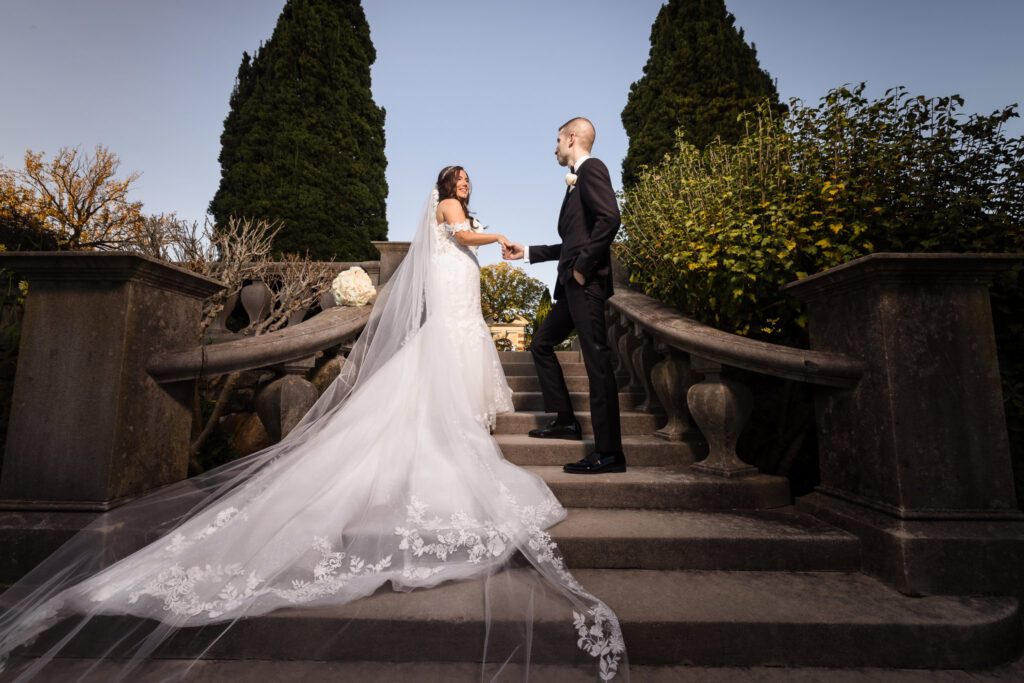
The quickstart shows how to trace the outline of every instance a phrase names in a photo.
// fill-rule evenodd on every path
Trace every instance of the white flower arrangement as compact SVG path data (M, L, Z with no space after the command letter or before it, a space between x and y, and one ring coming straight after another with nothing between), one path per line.
M375 289L369 276L361 267L354 266L342 272L333 280L331 288L336 304L340 306L362 306L367 304L376 293Z
M566 173L565 181L567 185L571 187L575 185L577 181L578 176L574 173Z

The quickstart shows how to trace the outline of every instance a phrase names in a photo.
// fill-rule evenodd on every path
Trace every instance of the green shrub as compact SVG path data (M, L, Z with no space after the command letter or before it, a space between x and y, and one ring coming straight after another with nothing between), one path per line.
M767 106L741 116L749 133L735 144L712 143L701 152L677 134L677 149L658 166L643 169L638 183L623 194L623 237L618 251L634 285L706 323L729 331L783 342L799 339L804 322L796 302L779 290L783 284L875 251L952 251L1003 252L1024 250L1024 138L1007 139L1001 125L1016 114L1014 105L988 116L959 116L960 96L928 100L895 88L875 102L862 97L863 85L832 90L816 108L792 102L790 114L779 119Z
M988 115L962 115L963 99L956 95L940 98L911 97L902 87L889 90L881 99L867 100L863 85L833 89L814 107L794 101L787 116L779 117L766 105L741 117L748 133L735 144L711 143L701 152L677 134L677 147L661 164L641 170L637 184L623 194L623 230L617 252L634 286L706 323L724 330L782 343L803 344L805 321L797 301L780 291L784 284L875 251L930 252L1024 252L1024 137L1009 138L1002 125L1016 115L1016 104ZM992 288L992 300L1011 441L1019 463L1024 459L1024 287L1020 266L997 279Z

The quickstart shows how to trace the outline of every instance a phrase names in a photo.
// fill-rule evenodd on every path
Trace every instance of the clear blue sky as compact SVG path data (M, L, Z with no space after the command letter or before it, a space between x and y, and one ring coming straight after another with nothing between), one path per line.
M627 141L619 119L631 83L640 77L648 55L650 27L662 3L658 0L430 0L363 0L378 58L372 72L374 100L386 108L389 239L410 239L420 207L440 167L457 162L468 168L474 188L471 206L484 223L518 241L537 244L557 241L555 222L564 188L563 172L552 156L557 126L575 114L592 118L598 133L594 153L608 164L616 184ZM201 219L219 181L219 138L241 52L253 52L272 32L284 0L0 0L0 165L20 166L26 148L53 154L60 146L104 144L120 156L122 176L133 169L143 173L133 193L149 213L174 212L187 219ZM816 102L830 87L867 80L872 97L895 85L906 85L914 95L964 95L967 111L987 112L1024 99L1024 60L1021 56L1024 0L725 0L748 39L756 44L761 64L777 80L780 97ZM553 282L553 265L526 266L535 277ZM483 263L497 261L496 247L481 249ZM1015 135L1024 134L1024 124L1015 119L1008 128Z

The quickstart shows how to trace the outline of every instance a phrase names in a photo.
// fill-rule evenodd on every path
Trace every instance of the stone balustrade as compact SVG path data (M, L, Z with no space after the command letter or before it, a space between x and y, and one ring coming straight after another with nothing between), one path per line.
M735 370L794 380L814 386L821 483L814 492L797 500L797 506L859 536L865 545L865 569L910 594L959 593L1020 593L1024 566L1024 519L1015 496L987 285L995 274L1023 260L1024 255L879 254L861 258L789 285L785 289L807 303L811 351L775 345L729 334L700 324L673 309L630 289L618 272L616 293L609 301L609 341L618 371L630 377L622 391L645 392L647 376L668 419L655 435L672 440L705 438L709 456L691 466L695 471L727 478L758 474L758 470L736 456L736 442L750 415L751 392L736 376ZM652 365L645 349L652 348L663 360Z
M700 324L672 308L627 287L620 281L609 303L613 324L609 326L609 338L619 369L630 378L620 389L625 392L642 393L645 397L638 409L647 412L662 410L668 415L667 423L654 434L672 440L696 440L703 436L709 447L709 457L691 466L697 471L727 477L757 474L757 469L741 461L735 450L736 442L750 415L750 390L728 374L732 368L825 386L847 388L855 386L867 365L850 355L785 347L734 335Z
M324 311L304 321L309 310L296 311L282 329L254 337L241 337L223 325L239 302L252 323L264 320L270 311L271 293L268 283L254 282L228 297L224 312L202 344L196 343L202 300L223 288L219 283L150 257L114 252L14 252L0 255L0 266L30 281L6 448L0 480L0 509L105 511L150 489L184 479L187 473L189 438L196 379L233 372L273 367L283 376L263 388L264 398L257 401L273 435L281 437L318 396L305 377L319 351L336 346L358 334L370 316L370 307L335 307L329 292L319 302ZM379 286L393 273L409 245L400 243L385 247L387 269L375 262L329 264L337 272L356 264L366 271Z

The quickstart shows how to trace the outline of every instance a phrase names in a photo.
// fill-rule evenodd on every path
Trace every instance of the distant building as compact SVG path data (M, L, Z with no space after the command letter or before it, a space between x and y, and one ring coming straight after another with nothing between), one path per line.
M506 350L512 350L521 351L526 349L526 328L531 322L524 317L518 315L509 323L496 323L492 317L488 317L485 321L497 346Z

